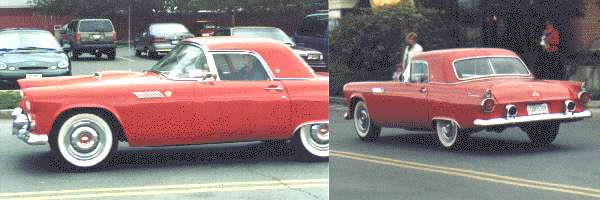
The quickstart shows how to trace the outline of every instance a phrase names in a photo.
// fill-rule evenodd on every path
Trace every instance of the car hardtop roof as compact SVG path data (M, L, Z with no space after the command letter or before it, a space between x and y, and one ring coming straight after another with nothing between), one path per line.
M510 50L497 48L458 48L456 49L450 49L429 51L416 54L412 59L414 61L426 61L429 67L430 81L432 82L451 83L463 81L456 76L453 64L455 60L482 57L514 57L520 59L518 55Z
M439 50L427 51L417 54L413 58L413 60L418 60L435 57L438 58L445 58L448 60L453 61L459 59L474 57L489 57L493 56L510 57L520 57L512 51L506 49L496 48L456 48L454 49L449 49Z
M75 19L72 21L87 21L102 20L106 20L111 21L110 19L106 18L83 18L81 19Z
M302 58L292 51L292 49L286 45L276 40L265 38L244 37L234 36L215 36L213 37L199 37L187 39L184 41L198 44L205 47L210 51L248 51L258 53L266 62L276 78L284 79L309 78L316 78L314 73Z

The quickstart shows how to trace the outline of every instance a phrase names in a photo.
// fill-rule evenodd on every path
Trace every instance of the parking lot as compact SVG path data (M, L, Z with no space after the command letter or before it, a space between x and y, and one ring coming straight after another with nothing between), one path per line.
M382 129L380 138L374 142L361 142L356 135L352 122L342 118L346 106L333 104L330 108L330 116L332 139L330 178L332 199L595 199L600 198L600 146L596 145L600 128L598 112L594 110L595 117L579 122L561 125L560 133L554 143L546 147L536 147L529 142L526 134L517 128L511 128L502 133L483 132L470 136L467 147L454 151L445 150L437 143L437 136L433 133L408 131L400 129Z
M88 172L63 171L56 168L57 162L51 157L49 146L29 146L13 137L10 132L10 119L0 119L0 166L0 199L57 199L78 198L101 199L329 199L328 180L328 162L310 162L299 160L285 148L274 149L260 142L155 148L129 148L126 143L120 143L118 152L105 168ZM155 64L159 60L142 57L135 57L135 51L121 45L117 50L116 60L112 61L105 56L98 60L94 56L87 54L72 62L73 75L90 75L98 71L110 70L143 71Z

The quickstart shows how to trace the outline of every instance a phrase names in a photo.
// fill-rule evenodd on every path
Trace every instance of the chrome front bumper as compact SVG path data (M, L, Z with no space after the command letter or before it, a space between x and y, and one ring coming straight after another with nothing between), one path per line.
M29 118L23 111L21 108L15 108L11 114L12 118L12 134L24 142L30 145L43 145L47 144L48 140L48 135L41 135L35 134L30 131L34 125Z
M474 120L474 125L480 127L491 126L510 125L514 124L534 122L541 121L564 121L577 120L587 118L592 116L592 113L588 110L584 110L586 111L575 113L563 113L545 114L539 115L525 116L510 118L498 118L483 120L485 119L478 119Z

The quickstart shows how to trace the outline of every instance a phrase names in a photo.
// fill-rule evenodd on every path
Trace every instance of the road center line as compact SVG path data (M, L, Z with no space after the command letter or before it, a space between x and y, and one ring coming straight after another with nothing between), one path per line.
M484 172L449 167L426 164L389 158L349 152L337 151L330 151L331 156L350 159L379 164L417 170L456 176L485 181L523 187L545 190L598 198L600 199L600 189L588 188L576 186L537 181L513 177L505 176Z
M236 191L265 190L273 190L291 188L327 188L329 183L327 179L306 179L304 180L260 181L240 182L218 183L176 185L154 186L128 187L116 188L81 189L73 190L48 191L32 192L0 193L0 198L17 199L64 199L87 198L113 197L128 196L135 196L158 195L172 194L195 193L215 192Z

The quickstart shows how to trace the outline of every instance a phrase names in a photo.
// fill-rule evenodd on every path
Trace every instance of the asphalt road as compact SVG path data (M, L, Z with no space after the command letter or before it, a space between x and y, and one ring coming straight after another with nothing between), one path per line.
M84 54L80 56L78 60L72 60L72 65L73 75L90 75L94 73L99 71L114 70L119 70L134 71L141 72L150 68L158 62L159 58L137 57L134 50L130 49L123 45L120 45L117 49L117 55L115 60L109 60L105 54L101 59L96 59L95 56L88 54Z
M468 142L468 147L455 151L447 151L438 146L436 134L425 132L413 132L400 129L383 129L381 136L377 141L369 143L360 141L356 135L352 121L343 120L342 116L346 108L341 105L330 105L330 120L332 136L332 156L330 160L330 187L331 199L341 200L354 199L528 199L600 199L600 122L600 112L594 111L595 117L579 122L561 125L561 131L554 143L546 147L535 147L530 144L525 133L516 127L501 133L480 132L472 136Z
M67 199L71 198L96 199L259 199L318 199L325 200L329 198L328 181L328 162L310 162L299 160L287 148L273 149L261 142L153 148L129 148L126 143L120 143L118 152L106 168L88 172L76 172L60 170L51 154L48 146L29 146L14 138L10 132L10 120L0 119L0 199ZM79 61L73 61L74 75L91 74L97 71L108 70L121 70L144 71L159 60L136 57L126 48L118 48L117 59L113 61L108 61L105 55L100 61L89 55L84 55Z

